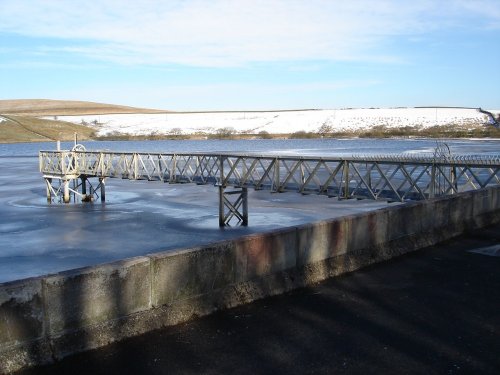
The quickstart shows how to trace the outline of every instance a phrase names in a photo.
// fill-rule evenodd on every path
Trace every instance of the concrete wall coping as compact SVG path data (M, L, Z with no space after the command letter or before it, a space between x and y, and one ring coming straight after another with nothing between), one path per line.
M250 234L236 239L214 242L206 245L159 252L112 262L65 271L44 276L12 281L0 284L0 373L9 373L25 367L46 363L73 353L102 346L111 342L211 313L216 310L228 308L310 284L446 240L463 232L500 221L500 186L422 201L397 204L375 210L257 234Z

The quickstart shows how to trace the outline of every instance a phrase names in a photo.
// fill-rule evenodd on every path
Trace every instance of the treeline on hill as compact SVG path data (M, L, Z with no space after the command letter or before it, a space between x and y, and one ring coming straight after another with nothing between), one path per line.
M412 126L398 127L398 128L383 126L376 126L370 129L366 129L361 131L341 132L336 132L321 134L326 137L349 137L372 138L411 137L434 138L467 138L500 137L500 129L488 125L475 125L471 126L459 125L442 125L430 127Z
M315 132L298 131L290 134L272 134L266 131L261 131L257 133L245 132L238 132L232 128L222 128L218 129L213 133L199 132L192 134L183 134L180 129L175 129L171 132L167 134L131 135L117 133L96 137L99 140L129 140L194 139L295 139L330 138L351 138L355 137L364 138L388 138L397 137L401 138L410 137L433 138L500 138L500 129L490 126L475 125L471 126L443 125L431 127L409 126L397 128L384 126L377 126L370 129L366 129L357 131L334 131L331 129L320 129Z

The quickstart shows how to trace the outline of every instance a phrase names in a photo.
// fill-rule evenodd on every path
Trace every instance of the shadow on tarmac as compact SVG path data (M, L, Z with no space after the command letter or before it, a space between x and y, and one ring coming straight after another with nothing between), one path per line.
M74 355L52 365L23 371L19 374L201 374L313 374L344 373L348 374L381 373L399 374L404 373L448 374L463 373L497 374L500 367L500 258L469 252L478 248L497 245L500 241L500 225L496 225L399 258L326 281L313 287L305 288L178 325L125 340L100 349Z

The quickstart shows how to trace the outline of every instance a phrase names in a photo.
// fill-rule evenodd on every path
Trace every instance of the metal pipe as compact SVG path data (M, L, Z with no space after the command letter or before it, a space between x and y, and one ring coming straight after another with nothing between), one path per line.
M52 191L51 186L52 182L52 178L45 178L46 186L47 202L51 203L52 201Z
M101 177L100 179L99 177L100 189L100 194L101 202L105 202L105 178Z
M69 180L63 180L63 202L66 203L70 203L70 195L69 184Z

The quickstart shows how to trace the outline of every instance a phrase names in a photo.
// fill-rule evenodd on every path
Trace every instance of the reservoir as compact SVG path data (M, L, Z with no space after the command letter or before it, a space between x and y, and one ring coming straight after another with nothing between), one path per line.
M47 204L43 179L38 170L38 150L55 150L55 143L0 145L0 282L41 275L160 251L194 246L253 233L384 207L390 203L367 200L339 200L322 196L249 190L249 227L218 228L218 191L213 185L167 184L159 182L133 181L114 179L107 180L106 203ZM296 155L339 156L431 153L444 142L452 155L467 154L500 154L500 140L449 140L439 141L428 139L312 139L308 140L226 140L180 141L82 142L87 150L104 150L138 152L239 152ZM62 143L62 149L71 149L73 143Z

